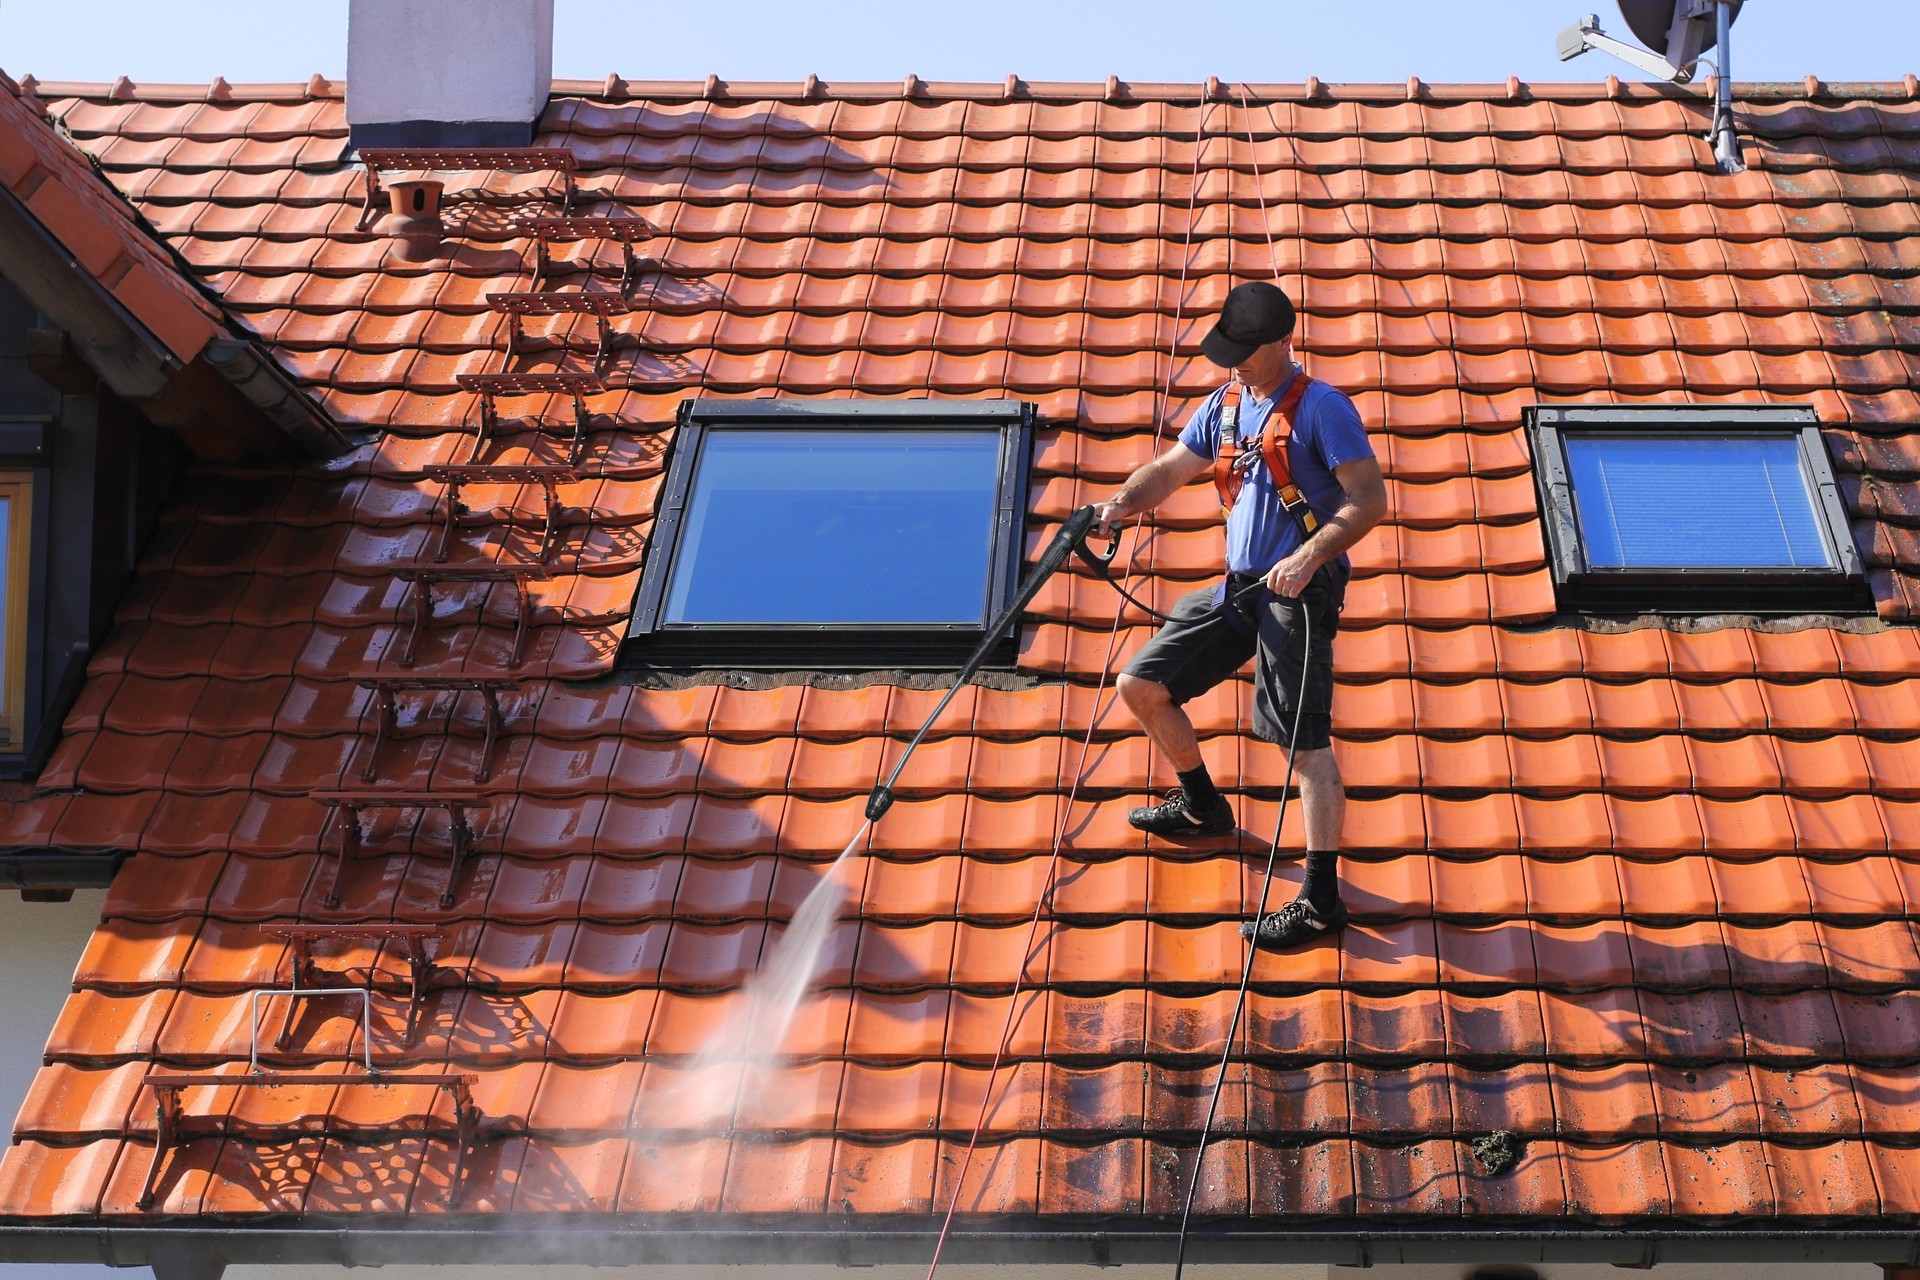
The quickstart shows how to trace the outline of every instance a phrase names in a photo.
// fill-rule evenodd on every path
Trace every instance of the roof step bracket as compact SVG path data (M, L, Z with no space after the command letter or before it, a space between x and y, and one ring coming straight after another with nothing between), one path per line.
M622 247L623 269L619 289L624 295L638 274L640 262L633 247L637 242L652 238L660 232L652 223L637 217L541 217L524 219L514 229L533 237L536 243L536 281L544 280L558 265L551 255L551 245L556 243L601 240L617 242Z
M445 938L444 929L431 925L364 923L295 923L264 927L263 933L289 941L292 961L290 988L270 994L313 994L320 990L345 990L346 973L325 969L313 958L313 945L321 940L351 939L393 943L407 964L408 1015L402 1042L408 1048L415 1043L420 1010L438 969L427 945ZM296 1002L290 998L286 1015L274 1046L283 1051L289 1047L296 1022ZM377 970L368 972L365 990L371 993L381 975ZM371 1028L365 1033L369 1047L368 1070L373 1071L370 1054Z
M150 1072L143 1080L155 1096L157 1129L154 1153L136 1206L143 1212L153 1208L168 1153L179 1144L203 1136L225 1136L231 1129L226 1111L214 1116L188 1116L181 1095L189 1089L251 1088L297 1086L313 1088L329 1087L432 1088L445 1093L455 1114L450 1133L445 1123L435 1125L430 1112L418 1132L452 1142L456 1157L442 1201L446 1207L456 1207L463 1193L465 1172L482 1117L472 1097L473 1075L466 1073L441 1073L386 1076L330 1073L276 1073L248 1074ZM287 1124L290 1138L309 1135L314 1122L328 1120L327 1115L298 1117Z
M376 719L375 737L360 775L365 784L375 781L378 758L385 743L400 737L398 695L409 692L452 692L456 698L465 691L480 694L486 717L482 751L474 776L476 782L490 782L494 750L507 721L500 700L502 694L521 690L518 680L505 677L403 677L384 675L361 680L360 685L371 693ZM410 610L412 626L405 648L409 660L401 664L409 666L431 609L418 603ZM518 660L531 607L522 581L516 608L516 666ZM416 598L430 588L416 569L409 598Z
M576 161L571 151L564 148L475 147L450 149L364 148L359 155L365 166L365 193L363 207L355 229L364 232L376 215L381 194L381 172L494 172L527 173L550 171L562 174L564 189L562 212L570 216L576 196Z
M311 792L311 799L341 815L341 838L335 853L335 876L324 903L329 908L338 908L346 863L364 850L368 838L361 817L367 809L440 809L448 812L451 868L447 886L440 900L441 908L451 908L455 900L460 873L475 840L475 828L468 815L475 811L492 811L489 797L476 791L336 790Z
M615 348L616 338L631 339L632 335L614 333L609 316L629 313L631 309L624 294L607 291L552 292L535 291L514 293L490 293L488 299L490 308L509 316L508 356L530 354L523 325L528 316L592 315L596 324L597 344L591 357L591 370L596 375L603 374Z
M522 665L535 609L528 583L549 580L552 575L544 565L529 563L453 566L430 562L399 566L395 571L396 577L410 585L402 605L410 627L395 662L401 668L411 668L417 659L418 646L432 615L432 588L443 583L512 582L515 588L514 641L508 665L515 668ZM376 738L376 751L382 739Z
M540 486L544 500L544 521L535 562L543 566L548 563L557 539L560 519L565 510L558 493L558 485L577 481L582 477L574 466L542 465L446 465L425 467L423 473L428 480L445 485L441 535L433 556L434 564L444 564L449 556L454 535L466 510L460 499L460 489L467 484L511 484Z

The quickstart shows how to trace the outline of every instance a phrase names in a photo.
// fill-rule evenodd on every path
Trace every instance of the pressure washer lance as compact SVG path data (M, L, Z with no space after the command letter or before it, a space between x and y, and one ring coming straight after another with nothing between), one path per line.
M888 777L873 788L865 807L866 818L877 822L890 808L895 798L892 790L909 758L962 686L966 685L1048 579L1063 566L1068 556L1080 547L1084 557L1097 563L1100 555L1084 549L1085 540L1097 520L1095 508L1089 504L1076 511L1060 528L1005 608L994 618L984 636L958 672L954 682L910 742ZM1117 530L1104 559L1109 565L1119 548Z
M1115 527L1105 552L1095 551L1087 542L1098 520L1096 509L1091 504L1076 511L1065 521L1007 605L994 618L984 636L958 672L955 680L909 743L889 775L870 792L864 811L869 822L877 822L895 802L893 787L913 753L957 693L976 674L994 648L1045 584L1065 563L1069 555L1076 554L1128 602L1151 617L1162 622L1183 621L1195 626L1209 625L1227 617L1228 612L1264 589L1264 583L1257 583L1224 600L1211 611L1188 620L1177 619L1141 602L1112 577L1111 569L1120 545L1120 531Z

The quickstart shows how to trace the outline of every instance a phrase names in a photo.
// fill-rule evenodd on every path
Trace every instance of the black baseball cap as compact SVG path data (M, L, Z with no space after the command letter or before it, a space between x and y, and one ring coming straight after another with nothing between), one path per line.
M1218 322L1202 341L1202 351L1211 362L1223 368L1232 368L1244 362L1261 346L1289 337L1295 327L1295 311L1292 303L1280 288L1268 282L1247 282L1234 287L1226 297Z

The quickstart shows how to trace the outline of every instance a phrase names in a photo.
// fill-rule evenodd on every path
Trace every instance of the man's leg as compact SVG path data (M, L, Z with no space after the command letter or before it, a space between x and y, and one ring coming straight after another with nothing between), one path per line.
M1305 826L1305 874L1299 895L1325 917L1334 915L1339 898L1337 867L1345 805L1344 787L1333 750L1325 748L1298 752L1294 764Z
M1180 787L1163 802L1130 810L1129 823L1138 829L1164 836L1222 835L1235 829L1231 806L1219 792L1205 764L1192 723L1165 684L1125 672L1117 680L1118 693L1146 731L1149 739L1173 767Z
M1189 771L1202 763L1197 737L1189 717L1173 699L1166 685L1124 672L1118 677L1117 687L1120 698L1137 719L1154 745L1168 760L1177 773Z
M1347 920L1338 892L1338 859L1345 804L1344 786L1331 744L1332 652L1339 611L1339 591L1311 586L1299 601L1272 600L1262 626L1259 666L1256 671L1255 729L1261 736L1287 747L1298 731L1292 762L1305 828L1305 877L1297 900L1262 919L1245 923L1241 933L1259 946L1288 948L1339 929Z
M1324 749L1299 751L1294 763L1303 811L1307 849L1338 852L1344 819L1345 801L1344 785L1333 749Z
M1205 589L1186 596L1172 610L1177 621L1168 623L1133 659L1116 681L1116 690L1178 777L1179 789L1162 803L1130 810L1129 823L1139 829L1164 836L1221 835L1235 829L1231 805L1221 796L1204 763L1192 723L1180 704L1234 674L1254 649L1252 639L1211 618L1213 591Z

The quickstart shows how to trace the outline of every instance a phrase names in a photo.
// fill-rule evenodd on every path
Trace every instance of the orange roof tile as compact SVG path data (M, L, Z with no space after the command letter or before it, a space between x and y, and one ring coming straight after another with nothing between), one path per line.
M537 141L573 150L589 211L647 219L629 363L588 399L590 438L516 667L510 582L437 587L411 668L396 665L411 617L393 568L430 557L445 497L425 469L467 457L477 415L457 376L500 367L491 293L528 288L530 242L456 224L442 257L412 262L360 210L337 86L38 86L52 116L229 310L367 443L328 465L203 468L171 505L34 800L4 812L5 843L129 851L0 1171L0 1217L36 1222L133 1213L152 1132L146 1070L233 1069L246 1052L246 992L291 972L276 921L441 926L411 1042L403 952L365 940L315 959L374 973L377 1054L388 1066L472 1072L483 1121L459 1211L861 1214L993 1212L1133 1217L1176 1213L1243 954L1231 924L1253 909L1281 757L1250 737L1244 685L1193 704L1204 746L1247 829L1198 852L1145 842L1115 815L1167 771L1123 712L1103 717L1083 753L1116 602L1074 566L1047 588L1020 643L1031 687L968 689L951 707L848 875L852 905L827 942L823 990L786 1034L792 1069L729 1126L689 1117L673 1091L776 931L858 826L863 793L939 695L890 685L658 688L609 680L679 403L692 396L1023 397L1040 405L1029 544L1122 478L1214 383L1197 342L1229 284L1277 272L1301 304L1301 350L1313 373L1354 393L1389 475L1390 521L1362 548L1340 638L1334 734L1349 786L1348 933L1294 957L1261 956L1197 1211L1218 1226L1398 1215L1428 1223L1718 1225L1755 1214L1829 1226L1920 1213L1908 1186L1919 897L1920 524L1911 202L1920 191L1920 107L1907 84L1742 92L1747 174L1712 176L1698 91L1546 86L1258 86L1202 103L1194 86L637 84L562 84ZM1831 439L1880 618L1635 628L1556 617L1520 409L1580 401L1810 404ZM194 1096L189 1115L228 1130L170 1155L152 1213L436 1214L452 1168L426 1103L329 1085L304 1098ZM103 196L63 218L76 256L134 279L122 300L181 352L215 321L124 211ZM1164 505L1132 552L1139 590L1164 604L1216 570L1213 501L1196 490ZM364 785L473 792L472 843L457 879L444 808L367 808L356 856L313 791ZM469 485L455 560L537 541L539 487ZM482 698L443 687L405 695L376 756L371 676L516 677L484 783ZM4 181L77 158L10 88L0 96ZM315 1009L266 1060L343 1069L362 1048L354 1018ZM556 461L568 405L529 398L487 445L501 462ZM534 317L529 337L584 361L594 326ZM563 287L621 263L583 243L559 250ZM537 200L541 174L485 173L460 184ZM1483 1165L1472 1144L1500 1129L1522 1144L1511 1170ZM954 1185L1004 1035L1005 1052L964 1189ZM248 1176L295 1161L299 1186ZM1036 940L1025 923L1055 871ZM1124 613L1120 652L1148 633Z

